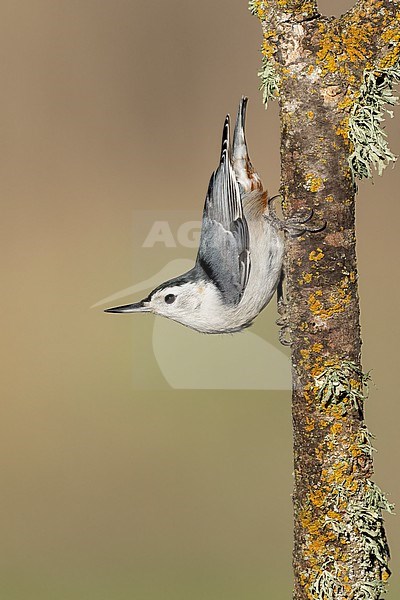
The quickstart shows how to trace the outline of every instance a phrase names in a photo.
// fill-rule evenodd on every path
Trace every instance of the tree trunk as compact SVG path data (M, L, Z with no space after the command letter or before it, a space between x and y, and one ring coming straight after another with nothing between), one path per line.
M377 485L372 482L372 450L363 412L367 378L362 374L355 236L355 177L370 175L369 159L381 169L393 158L379 129L379 118L368 121L372 102L377 102L375 117L379 117L383 101L390 98L391 85L397 78L398 41L400 36L399 3L389 1L361 1L340 19L319 16L316 1L277 0L273 2L250 2L250 8L261 20L264 33L262 78L266 99L278 88L281 120L281 186L285 216L293 216L305 207L312 208L317 221L326 221L326 228L321 232L287 239L285 262L285 309L292 345L294 458L294 600L378 600L389 576L389 553L383 526L382 509L392 509Z

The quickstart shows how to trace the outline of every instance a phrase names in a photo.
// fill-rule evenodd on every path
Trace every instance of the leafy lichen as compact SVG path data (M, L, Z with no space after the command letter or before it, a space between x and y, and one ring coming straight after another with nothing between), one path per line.
M396 160L396 156L391 152L386 138L386 134L381 125L387 114L392 117L393 113L386 106L394 106L398 101L398 97L393 95L393 84L400 82L400 65L398 62L394 67L378 70L364 70L363 81L358 98L351 110L348 123L349 129L348 136L353 145L353 150L348 159L354 177L361 179L372 177L371 165L381 174L388 165Z
M385 495L375 482L367 479L358 497L349 502L347 510L350 519L348 536L352 535L350 530L355 529L361 534L363 550L362 565L366 572L371 572L374 567L378 566L381 574L381 583L386 583L390 573L388 566L388 562L390 557L390 553L384 532L382 510L393 514L394 506L387 499Z
M346 434L346 415L352 406L358 410L367 396L369 375L363 373L358 365L350 361L327 363L314 377L314 390L321 413L324 417L324 424L328 423L327 434L316 449L316 454L323 465L318 486L310 491L307 501L300 512L300 520L306 540L305 555L309 568L302 576L301 580L310 600L333 600L337 598L350 598L354 600L378 600L385 589L390 572L388 566L390 555L384 531L382 511L393 512L393 506L376 484L368 478L360 478L355 464L364 456L372 453L371 436L363 423L359 431L350 435ZM360 552L361 578L354 579L349 560L347 545L354 542L356 535ZM324 458L328 447L334 459L330 465L325 465ZM307 420L307 431L313 434L312 419Z
M368 391L368 382L370 378L369 374L364 374L360 368L354 363L350 361L344 361L340 364L327 367L322 373L315 377L315 384L318 391L317 397L324 407L332 403L338 405L345 405L345 400L349 400L351 405L356 409L360 410L362 402L366 399Z
M261 21L265 16L265 4L263 1L257 0L249 0L249 4L248 6L250 11L253 15L258 17Z
M323 568L310 587L310 596L319 600L334 600L340 597L345 597L346 591L344 586L337 577L337 575L330 572L327 568Z
M262 99L265 106L267 108L269 100L274 100L278 97L279 89L280 78L275 69L274 65L266 55L263 55L262 62L262 69L258 73L258 75L261 79L261 83L259 88L262 92Z
M256 15L257 13L257 1L255 0L249 0L248 8L251 13L251 14Z
M375 449L372 444L372 440L376 437L368 430L367 425L363 424L362 425L359 432L357 444L362 453L371 458Z

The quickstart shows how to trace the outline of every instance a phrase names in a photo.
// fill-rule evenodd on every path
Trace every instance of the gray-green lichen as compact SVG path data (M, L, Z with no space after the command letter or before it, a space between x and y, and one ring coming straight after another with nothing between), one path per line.
M364 374L360 368L354 363L350 361L343 361L341 364L328 367L322 373L315 377L315 384L318 390L318 398L324 407L328 406L332 404L340 405L342 409L342 415L347 413L349 400L355 409L360 410L363 401L368 397L368 382L370 378L369 374Z
M359 179L372 177L371 165L381 174L388 165L396 160L396 156L390 150L382 124L387 114L392 118L393 114L386 106L394 106L398 101L398 97L393 95L393 84L400 82L400 66L398 62L396 65L388 69L370 70L364 71L363 80L360 90L360 94L351 111L349 119L349 138L353 144L354 149L349 158L349 163L354 177Z
M353 600L379 600L382 593L386 591L386 581L390 573L388 566L390 553L385 534L382 510L393 513L394 507L388 500L380 488L370 480L366 480L362 493L357 500L349 502L347 510L350 520L350 527L347 535L351 536L351 530L356 529L361 536L363 553L361 566L365 573L370 575L376 573L377 567L382 574L381 578L372 577L355 583L353 587Z
M263 56L262 61L262 69L258 72L258 76L261 78L261 83L259 88L262 92L262 99L265 106L267 108L269 100L275 100L279 93L279 88L280 78L275 69L274 65L271 61L267 56Z
M349 576L345 577L340 565L332 556L328 558L315 575L309 589L310 597L316 600L334 600L338 598L350 598L354 600L379 600L386 589L386 583L390 573L388 565L390 553L385 534L382 511L393 513L394 508L377 484L369 479L354 481L354 487L339 479L335 484L336 499L333 506L333 511L328 511L324 518L324 527L331 531L345 544L350 543L356 534L359 541L360 555L361 579L355 582ZM322 409L331 406L338 406L342 415L346 415L351 406L362 412L363 404L368 394L369 374L364 374L358 365L350 361L345 361L328 367L315 378L315 385L318 391L317 395ZM360 452L370 457L374 449L371 443L372 435L363 422L351 448L358 448ZM355 450L354 456L359 456Z
M252 15L257 15L257 0L249 0L248 8Z
M362 561L361 566L365 578L353 583L348 579L343 581L338 564L332 557L325 562L309 588L310 596L316 600L333 600L350 597L354 600L379 600L381 596L386 590L386 580L390 572L388 566L390 555L389 549L384 532L382 510L392 513L394 508L388 501L381 489L371 480L366 480L360 493L357 494L357 500L345 495L342 499L347 505L347 519L339 521L327 516L326 523L338 537L347 542L351 540L355 529L361 539ZM382 576L377 578L377 566Z
M378 600L381 598L381 594L386 592L386 586L384 582L377 580L373 580L371 581L364 581L356 582L353 587L354 593L355 595L353 596L354 600Z
M340 582L338 578L327 569L328 564L326 564L310 587L310 592L313 597L319 600L334 600L337 598L343 597L345 592L344 587Z
M361 451L366 455L371 458L375 449L372 444L372 440L376 437L368 429L365 423L363 423L360 428L359 434L358 445Z
M349 502L347 510L350 517L350 523L362 536L363 553L362 566L367 571L371 571L375 563L379 563L381 567L388 571L388 563L390 556L389 550L383 530L383 524L382 509L393 514L394 506L390 504L382 491L375 483L370 480L366 480L362 493L358 499ZM352 534L349 530L348 535Z

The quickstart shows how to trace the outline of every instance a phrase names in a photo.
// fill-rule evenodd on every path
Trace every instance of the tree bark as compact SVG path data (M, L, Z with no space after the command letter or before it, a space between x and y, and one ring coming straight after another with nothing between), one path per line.
M365 72L370 70L378 83L381 72L396 66L399 54L400 24L400 2L361 0L347 13L338 19L319 16L316 0L277 0L266 2L251 1L251 9L261 20L264 34L263 57L279 78L279 94L281 129L281 190L285 215L291 217L305 207L312 208L318 221L326 221L326 228L321 232L287 239L284 268L286 309L292 345L294 460L294 600L378 600L389 575L388 563L389 555L381 511L392 508L372 480L372 449L364 420L365 378L362 373L355 229L355 184L349 158L355 147L351 137L350 117L359 98Z

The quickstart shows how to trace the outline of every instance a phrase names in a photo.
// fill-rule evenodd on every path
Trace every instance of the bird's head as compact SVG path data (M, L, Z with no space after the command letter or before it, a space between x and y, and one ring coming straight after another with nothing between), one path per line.
M152 291L146 298L137 303L125 305L108 309L104 312L117 313L135 313L150 312L157 315L163 316L195 329L202 331L207 327L207 315L209 315L210 304L212 304L219 299L210 282L200 280L192 279L186 275L163 283Z

